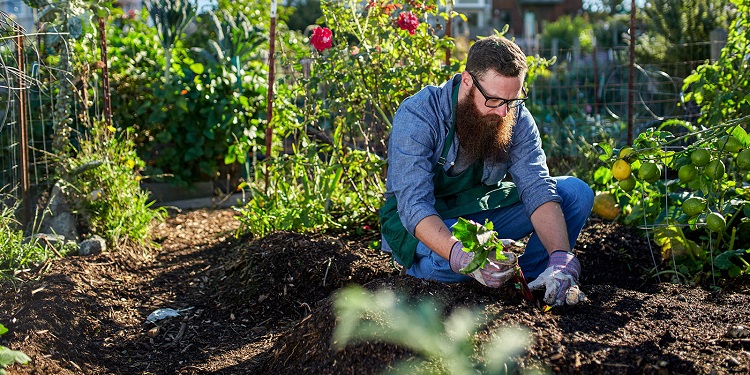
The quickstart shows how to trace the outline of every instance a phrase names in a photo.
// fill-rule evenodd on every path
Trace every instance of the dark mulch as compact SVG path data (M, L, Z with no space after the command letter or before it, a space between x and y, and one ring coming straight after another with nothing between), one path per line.
M412 351L389 343L366 342L337 349L331 342L336 323L331 297L344 286L356 284L373 291L386 287L413 301L434 300L442 306L446 315L460 307L476 308L490 319L476 337L479 343L510 327L526 327L532 342L515 362L519 368L544 370L562 374L729 374L750 372L750 318L750 296L744 283L720 290L661 282L652 277L654 262L648 242L638 230L592 219L582 234L576 250L583 265L582 288L590 299L576 306L555 308L544 314L509 288L491 290L474 283L448 285L400 276L388 257L368 245L379 237L375 231L361 230L358 235L340 236L278 232L257 240L234 237L238 224L233 210L198 210L173 215L156 229L162 248L149 251L125 248L91 257L73 257L57 260L18 274L16 282L5 282L0 293L0 322L11 330L0 338L0 344L27 353L34 362L27 366L11 366L10 374L378 374L399 362L418 359ZM159 308L174 308L180 315L150 323L145 318Z

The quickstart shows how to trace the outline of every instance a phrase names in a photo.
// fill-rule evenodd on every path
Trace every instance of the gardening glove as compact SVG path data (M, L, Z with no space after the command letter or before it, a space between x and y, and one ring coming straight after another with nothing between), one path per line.
M549 258L548 267L533 281L528 284L529 289L533 290L546 289L544 300L546 304L553 306L566 304L573 305L586 299L585 295L579 288L577 284L580 273L580 263L573 253L561 249L550 254Z
M499 260L495 259L495 254L493 250L484 265L467 275L484 285L491 288L497 288L501 286L513 276L515 275L515 268L517 264L517 258L516 254L508 252L502 252L508 258L505 260ZM458 273L470 263L474 256L472 252L463 251L463 244L458 240L451 249L449 263L452 271ZM510 240L502 240L505 246L506 241L509 244L514 242Z

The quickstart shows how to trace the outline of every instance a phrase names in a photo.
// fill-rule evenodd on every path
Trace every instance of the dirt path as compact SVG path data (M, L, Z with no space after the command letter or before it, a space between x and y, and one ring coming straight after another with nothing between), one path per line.
M642 277L654 265L646 241L633 229L594 221L586 227L576 249L583 265L582 285L590 300L578 306L554 309L551 313L540 313L510 290L493 291L474 284L447 285L398 276L387 257L367 246L378 234L364 229L355 238L277 233L256 241L232 236L238 226L233 209L190 211L173 216L156 230L162 249L147 253L126 248L92 257L69 257L17 275L25 283L4 283L0 297L0 321L11 331L0 338L0 344L26 353L34 360L30 366L11 366L9 374L377 374L400 359L415 357L409 350L384 343L363 343L338 351L331 347L331 332L335 325L329 295L347 284L365 285L368 289L390 288L417 300L437 299L448 313L459 306L477 306L492 320L476 339L485 341L489 334L510 327L527 327L533 343L517 362L525 369L546 369L554 373L655 374L717 374L750 373L750 308L750 297L745 286L733 287L734 292L713 292L707 289L667 284ZM166 308L177 310L181 315L151 323L145 320L154 310Z

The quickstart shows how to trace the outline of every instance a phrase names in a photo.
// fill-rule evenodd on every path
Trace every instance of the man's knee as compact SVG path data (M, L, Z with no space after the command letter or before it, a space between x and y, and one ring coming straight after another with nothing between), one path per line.
M593 207L594 193L588 184L578 178L570 176L564 176L562 177L556 177L558 194L560 195L564 202L570 202L581 208L589 207Z

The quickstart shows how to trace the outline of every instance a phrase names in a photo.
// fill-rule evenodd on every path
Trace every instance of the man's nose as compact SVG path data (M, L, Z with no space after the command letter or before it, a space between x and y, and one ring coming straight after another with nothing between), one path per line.
M493 112L501 117L505 117L506 116L508 112L508 108L507 104L504 104L499 107L493 108Z

